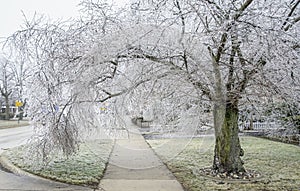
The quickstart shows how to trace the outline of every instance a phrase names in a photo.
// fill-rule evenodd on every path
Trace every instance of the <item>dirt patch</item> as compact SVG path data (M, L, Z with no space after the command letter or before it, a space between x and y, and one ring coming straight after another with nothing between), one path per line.
M206 168L199 169L198 171L194 171L195 175L196 173L200 176L204 176L218 182L229 182L227 183L234 182L239 182L243 183L252 182L256 182L262 178L262 174L254 170L246 170L246 172L234 173L221 173L215 170L210 167L206 167Z

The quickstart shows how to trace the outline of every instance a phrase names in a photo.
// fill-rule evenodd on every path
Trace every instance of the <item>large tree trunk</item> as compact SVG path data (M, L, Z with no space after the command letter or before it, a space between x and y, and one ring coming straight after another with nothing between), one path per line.
M7 96L5 96L5 102L6 106L5 111L5 120L9 120L10 118L9 113L10 115L10 108L9 101L9 97Z
M230 173L245 172L245 170L243 166L243 162L240 157L243 155L243 151L240 145L238 134L238 108L237 103L227 102L227 104L222 106L223 105L215 105L214 110L214 120L216 133L215 131L216 140L213 167L215 171L222 173L226 172Z

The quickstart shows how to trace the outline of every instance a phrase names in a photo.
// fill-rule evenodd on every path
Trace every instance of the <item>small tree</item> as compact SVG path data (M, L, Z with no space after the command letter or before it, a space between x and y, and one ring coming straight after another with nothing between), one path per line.
M0 58L0 67L1 71L0 76L0 89L1 95L4 99L6 108L5 109L5 120L9 120L11 116L10 109L11 100L10 99L13 92L14 87L13 82L13 77L11 69L9 60L8 60L3 57L4 58Z
M12 81L13 80L15 84L15 93L14 91L15 96L22 104L22 105L18 107L19 111L19 119L21 120L23 119L24 111L25 108L27 103L26 92L26 81L29 76L30 76L30 72L25 60L20 59L22 60L15 59L19 57L22 58L21 56L15 55L16 58L12 60L14 60L15 61L11 63L11 66L13 77Z

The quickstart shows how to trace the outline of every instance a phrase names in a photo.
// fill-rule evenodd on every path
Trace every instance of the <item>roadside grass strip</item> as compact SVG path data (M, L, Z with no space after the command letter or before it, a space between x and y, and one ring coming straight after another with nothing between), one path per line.
M0 129L12 128L16 127L27 126L29 125L29 121L25 120L17 121L19 120L0 120Z
M77 152L70 156L66 157L61 153L57 153L51 156L51 160L46 164L40 159L35 157L31 154L32 148L30 145L21 146L10 150L5 154L8 159L15 165L23 170L36 175L46 178L66 183L78 185L84 185L92 187L97 187L104 173L114 143L113 140L96 140L85 143L81 143Z
M206 137L204 138L197 138L193 139L189 142L183 139L171 140L162 139L158 140L146 140L186 189L188 191L215 190L262 190L266 191L285 190L300 190L300 147L298 146L252 137L240 137L242 147L245 151L245 155L242 159L244 160L246 169L258 171L262 175L260 178L246 181L242 180L230 180L219 178L214 178L206 176L201 173L201 169L212 165L214 148L214 137ZM182 147L182 143L186 143L186 146L180 152L176 151L177 148Z

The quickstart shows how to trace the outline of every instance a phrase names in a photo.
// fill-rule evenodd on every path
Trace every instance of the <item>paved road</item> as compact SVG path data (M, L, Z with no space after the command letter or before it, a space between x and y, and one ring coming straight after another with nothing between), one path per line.
M55 191L80 190L93 190L88 188L59 183L43 179L38 179L30 177L24 176L20 176L10 173L4 171L0 169L0 191L5 191L3 190L12 191L42 191L51 190ZM33 134L33 128L29 126L14 128L4 129L0 129L0 154L9 148L12 148L21 145L26 144L30 138Z
M27 143L27 142L33 134L33 128L29 126L24 126L26 127L11 128L5 129L1 129L0 132L0 154L6 150L6 149L11 148L22 145Z

